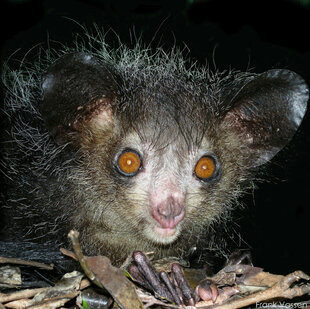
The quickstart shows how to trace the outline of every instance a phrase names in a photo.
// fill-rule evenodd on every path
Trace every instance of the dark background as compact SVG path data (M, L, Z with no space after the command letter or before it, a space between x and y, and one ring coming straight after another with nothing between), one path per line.
M155 48L159 42L168 50L175 44L182 47L187 46L190 50L189 56L204 65L207 58L213 69L213 54L216 66L220 71L231 68L245 71L250 68L255 72L261 72L273 68L284 68L293 70L301 74L310 85L310 50L308 46L310 25L310 0L278 1L266 0L256 1L176 0L172 1L156 0L112 0L24 1L2 1L1 18L2 39L1 54L1 62L15 52L12 58L20 58L38 43L46 44L49 39L71 45L72 33L84 33L80 25L91 28L93 23L106 30L113 29L121 38L124 43L130 43L130 31L138 36L142 35L143 42ZM310 122L309 111L294 141L269 164L264 177L267 181L258 183L255 191L244 198L245 210L236 213L236 229L243 239L239 246L245 248L250 246L255 265L274 273L287 273L297 269L310 273L309 240L310 207L308 199L310 164L309 152L310 140ZM108 44L115 45L115 35L107 35Z

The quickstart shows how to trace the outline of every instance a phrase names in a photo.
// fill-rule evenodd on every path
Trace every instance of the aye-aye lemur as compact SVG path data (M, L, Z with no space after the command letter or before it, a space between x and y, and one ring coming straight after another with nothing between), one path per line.
M300 125L306 110L308 91L305 81L297 74L288 70L274 69L260 74L235 72L213 73L208 69L189 62L176 50L167 53L160 49L153 53L141 47L109 49L103 41L101 48L94 51L80 46L73 50L65 49L53 56L51 50L32 67L23 62L18 70L4 69L3 82L5 89L4 110L8 124L5 139L2 163L6 185L2 210L5 216L2 240L27 244L40 243L55 248L67 242L67 232L73 228L80 232L82 247L89 254L102 254L107 256L118 266L133 250L154 251L156 257L169 256L187 257L193 246L202 252L212 246L217 224L221 229L241 193L251 186L257 168L268 161L288 143Z

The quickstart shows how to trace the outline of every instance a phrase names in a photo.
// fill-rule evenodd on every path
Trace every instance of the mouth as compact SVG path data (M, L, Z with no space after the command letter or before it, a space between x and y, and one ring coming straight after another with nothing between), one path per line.
M157 227L158 226L154 227L154 232L163 237L169 237L173 236L176 232L176 228L165 228Z
M173 242L176 240L180 233L181 229L179 225L174 227L175 228L164 228L159 226L155 224L150 223L146 226L145 230L145 234L148 239L156 243L163 244L168 244Z

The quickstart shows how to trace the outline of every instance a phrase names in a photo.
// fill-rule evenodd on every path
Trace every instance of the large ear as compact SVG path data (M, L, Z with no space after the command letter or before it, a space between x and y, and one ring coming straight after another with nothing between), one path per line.
M101 115L101 122L112 116L112 103L117 91L117 83L111 67L103 63L95 57L89 54L80 52L65 55L52 64L47 70L42 78L42 100L40 104L40 111L46 126L50 133L58 143L62 143L70 141L71 133L79 131L85 122L90 120L96 115Z
M264 164L280 151L290 140L298 128L304 116L309 95L307 86L304 80L294 72L286 70L271 70L254 77L240 87L231 100L231 108L223 119L222 126L226 129L235 131L241 138L249 152L249 156L252 160L253 167Z

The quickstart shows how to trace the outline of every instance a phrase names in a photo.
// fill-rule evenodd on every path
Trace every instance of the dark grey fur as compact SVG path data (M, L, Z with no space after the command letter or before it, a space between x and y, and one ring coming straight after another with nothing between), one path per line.
M177 51L167 54L159 48L155 54L138 46L132 50L123 46L117 50L110 50L102 41L101 50L92 51L80 45L74 50L64 50L55 57L48 56L33 68L23 64L18 71L5 70L3 81L6 90L5 111L9 121L2 165L6 181L6 190L3 207L6 223L2 233L2 240L20 242L39 242L55 249L66 242L66 236L69 229L76 228L80 231L84 249L90 253L100 253L109 256L114 262L120 263L132 249L155 250L158 256L169 255L188 256L189 245L203 250L216 249L222 246L213 238L218 226L222 229L241 193L250 186L258 166L268 161L287 144L297 129L304 115L308 98L308 89L304 81L295 73L284 70L274 70L261 74L232 72L224 73L212 73L206 68L192 64ZM151 183L156 184L167 173L173 174L179 186L186 190L188 207L179 238L170 244L158 244L144 237L143 228L148 188L141 193L141 184L135 177L127 178L116 172L115 158L122 148L129 147L142 150L144 162L154 160ZM219 164L219 176L211 183L203 183L193 175L194 165L189 166L189 154L202 151L214 154ZM104 120L111 121L111 126L96 127L93 123L103 112ZM104 241L95 236L99 230L107 235ZM132 144L131 135L139 139L139 146ZM160 166L170 164L171 168L164 170ZM136 190L140 192L138 197L131 194ZM183 179L189 179L190 185L185 185ZM167 149L171 149L171 157L167 157Z

